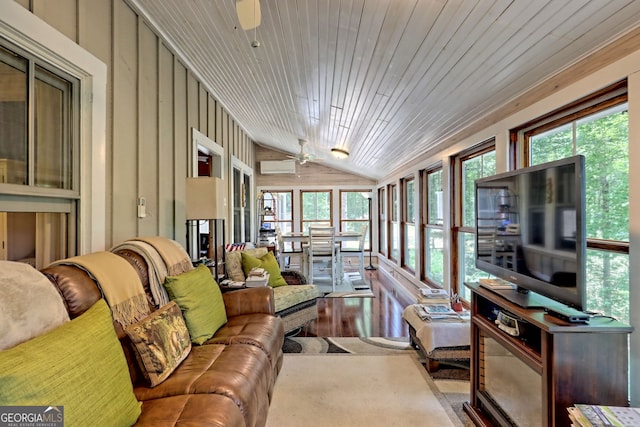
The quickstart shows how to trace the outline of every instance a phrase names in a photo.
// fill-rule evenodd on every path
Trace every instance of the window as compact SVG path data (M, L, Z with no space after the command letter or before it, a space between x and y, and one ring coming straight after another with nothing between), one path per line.
M587 309L603 312L629 323L629 150L627 100L625 82L621 82L575 103L554 115L553 119L544 118L538 123L530 124L525 130L513 131L519 133L528 153L527 161L530 166L578 154L585 155L586 175L586 207L587 263L586 267Z
M7 42L0 46L0 135L0 198L6 211L0 212L1 232L0 239L5 247L1 254L1 259L22 260L31 263L38 268L43 268L52 261L75 253L77 230L76 214L79 195L79 81L71 76L36 57Z
M293 191L277 191L279 192L265 190L265 195L270 194L275 200L276 211L275 220L275 226L279 228L282 233L291 233L293 230Z
M378 228L379 252L384 255L387 255L388 252L387 247L387 234L389 227L388 219L387 210L388 201L386 197L386 189L383 187L378 189L378 205L379 221L378 219L379 226Z
M365 251L370 247L368 230L369 222L369 205L371 196L371 192L364 192L353 190L340 190L340 231L347 232L355 232L360 233L365 225L367 227L365 235ZM342 242L342 248L358 249L358 241L349 241L347 242Z
M406 178L401 181L402 185L402 206L403 234L402 238L403 244L403 254L402 258L404 267L413 272L416 267L416 254L415 221L415 181L413 177Z
M496 162L494 141L490 140L458 156L455 159L457 181L455 185L459 192L459 211L456 217L457 228L453 230L452 235L456 237L457 270L454 274L456 287L455 291L463 298L467 300L467 292L464 282L476 281L481 277L486 277L486 273L475 268L475 180L482 177L494 175L496 171Z
M423 171L421 175L423 181L421 198L423 207L422 211L423 215L423 236L424 246L423 257L424 269L423 280L442 286L444 285L444 250L443 215L444 211L443 200L443 188L442 184L443 174L441 167Z
M255 209L252 196L253 180L253 170L237 158L232 156L232 203L233 201L232 209L233 215L232 219L233 229L233 242L249 242L254 240L251 234L251 228L254 209ZM258 240L256 235L256 241Z
M400 237L399 228L400 230L399 219L398 192L396 183L389 186L390 204L389 208L390 212L390 226L389 230L390 250L390 259L398 261L399 257Z
M309 225L332 225L332 219L331 215L332 209L331 197L332 195L331 191L301 191L301 201L302 205L301 214L302 215L301 228L302 232L308 232Z
M291 233L293 230L293 191L278 191L262 190L264 199L263 202L264 206L274 207L274 216L267 215L264 219L269 218L271 227L274 229L278 229L283 234ZM285 251L293 251L292 243L286 241L284 248ZM257 209L262 209L259 205ZM262 224L258 224L259 228Z
M0 47L0 73L4 77L1 83L2 98L0 120L0 157L5 165L0 182L54 189L71 189L73 168L71 156L71 106L72 82L36 64L30 72L30 61L16 53ZM30 96L29 89L33 87L33 101L29 102ZM29 120L29 111L33 112L33 120ZM30 140L34 142L30 149Z

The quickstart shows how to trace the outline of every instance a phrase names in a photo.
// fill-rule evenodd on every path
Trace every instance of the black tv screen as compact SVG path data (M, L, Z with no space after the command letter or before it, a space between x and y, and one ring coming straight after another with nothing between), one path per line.
M504 297L523 307L549 307L548 298L581 310L585 307L585 261L586 253L584 156L574 156L564 159L479 179L475 181L476 231L476 267L492 275L513 283L518 287L515 291L497 291Z

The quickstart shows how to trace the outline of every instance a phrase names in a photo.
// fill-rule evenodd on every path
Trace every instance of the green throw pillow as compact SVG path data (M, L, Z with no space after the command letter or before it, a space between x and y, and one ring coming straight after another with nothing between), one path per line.
M38 336L15 347L0 352L0 406L15 405L64 406L64 425L88 426L93 425L133 425L141 413L141 404L135 397L125 357L115 332L110 311L104 300L99 300L82 315L45 334Z
M278 263L272 252L268 252L266 254L259 258L254 257L243 252L242 255L242 262L245 275L248 276L250 271L254 268L263 268L270 275L268 285L272 287L286 286L287 284L286 280L282 277Z
M213 278L211 272L206 266L201 264L195 269L177 276L167 276L164 285L171 300L175 301L181 310L191 337L192 343L200 345L213 336L217 330L227 322L226 310L220 289Z

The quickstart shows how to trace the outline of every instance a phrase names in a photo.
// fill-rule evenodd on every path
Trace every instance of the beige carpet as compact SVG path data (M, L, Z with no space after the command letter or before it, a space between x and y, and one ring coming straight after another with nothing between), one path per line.
M414 355L369 355L335 354L312 355L304 354L286 354L281 372L277 380L267 422L267 427L339 427L418 426L431 427L460 426L464 425Z

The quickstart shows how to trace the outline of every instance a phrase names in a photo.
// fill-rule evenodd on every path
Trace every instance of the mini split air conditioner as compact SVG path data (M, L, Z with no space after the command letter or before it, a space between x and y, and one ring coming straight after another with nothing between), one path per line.
M295 174L295 160L264 160L260 162L260 173L264 175L271 174Z

